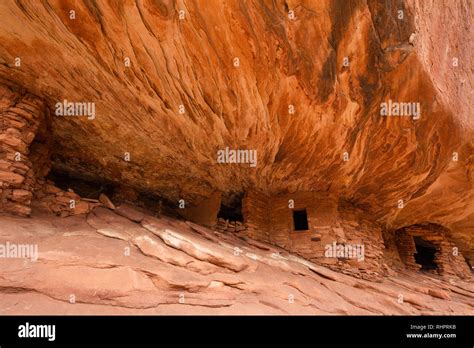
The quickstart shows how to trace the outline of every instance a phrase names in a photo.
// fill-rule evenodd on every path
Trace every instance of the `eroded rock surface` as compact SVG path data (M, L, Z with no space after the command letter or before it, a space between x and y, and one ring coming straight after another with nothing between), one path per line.
M96 103L96 118L53 117L55 165L69 172L91 174L161 194L174 201L181 198L193 203L215 191L240 192L249 186L267 192L307 190L330 190L369 208L374 217L394 227L426 221L449 225L459 231L459 239L467 241L472 235L473 200L472 179L472 71L472 3L468 1L405 1L381 3L377 1L260 2L215 1L102 2L24 2L3 1L0 5L0 77L7 82L18 84L46 100L51 109L59 101L87 101ZM216 151L226 147L258 150L257 168L216 164ZM421 118L415 121L408 117L379 117L380 103L389 99L421 103ZM397 210L397 201L405 200L406 209ZM459 161L452 161L453 152L459 153ZM130 154L130 161L123 161L125 152ZM287 17L290 10L294 11L294 20ZM21 66L15 66L16 57L21 58ZM349 58L349 67L342 64L345 57ZM294 105L295 113L289 114L289 105ZM347 151L350 161L341 160ZM75 10L75 19L70 18L70 10ZM180 19L178 11L184 11L184 19ZM184 106L185 113L180 115L180 105Z
M271 245L240 239L230 234L222 234L192 223L146 215L140 224L104 208L96 208L91 214L63 218L40 214L29 219L9 217L2 218L0 229L0 242L38 244L38 259L34 261L24 258L1 258L0 313L5 314L354 314L369 315L392 314L474 314L474 288L472 282L406 271L386 278L379 283L354 278L315 264Z
M22 260L0 260L5 266L0 273L6 313L26 312L41 313L115 312L186 313L286 313L377 314L472 313L472 266L474 262L473 116L472 31L473 6L471 1L337 1L116 1L0 1L0 214L32 215L31 220L0 216L0 232L5 242L38 243L41 257L35 264ZM440 276L417 272L415 236L434 243ZM366 245L366 264L325 257L324 248L332 243ZM255 163L219 164L218 153L225 148L255 151ZM66 101L93 104L94 114L79 116L55 115L56 104ZM416 114L402 117L381 115L382 102L419 104ZM304 209L309 225L304 233L294 233L291 209ZM237 199L242 203L241 218L221 218L218 213ZM74 180L82 181L76 186L93 197L72 190ZM179 216L196 224L164 216ZM78 301L69 304L71 294Z

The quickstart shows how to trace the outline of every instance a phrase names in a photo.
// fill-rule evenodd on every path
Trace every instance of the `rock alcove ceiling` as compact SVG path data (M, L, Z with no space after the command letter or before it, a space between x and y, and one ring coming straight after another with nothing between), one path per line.
M227 206L250 189L270 196L319 191L356 207L389 235L407 226L430 223L445 227L467 260L474 260L473 120L472 29L473 8L471 1L159 1L0 1L0 112L4 115L25 103L42 115L23 151L38 173L99 183L108 190L121 187L122 196L132 202L141 196L158 197L169 207L182 199L192 208L219 192ZM218 164L216 152L224 148L256 150L257 166ZM64 100L95 103L95 118L55 116L55 104ZM420 103L420 117L381 117L381 104L387 100ZM12 136L2 124L4 144ZM12 142L1 150L13 156ZM81 206L82 212L91 212L87 206Z

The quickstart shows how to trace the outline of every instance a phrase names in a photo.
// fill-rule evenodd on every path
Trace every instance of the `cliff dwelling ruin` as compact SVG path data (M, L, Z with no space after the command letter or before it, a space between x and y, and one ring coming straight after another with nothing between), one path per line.
M10 314L82 314L270 314L473 314L474 216L474 146L472 46L465 41L472 33L473 5L469 2L393 1L393 7L378 1L328 1L305 2L241 1L75 1L0 1L0 245L37 245L37 258L0 258L0 312ZM395 103L414 105L400 113L390 111Z

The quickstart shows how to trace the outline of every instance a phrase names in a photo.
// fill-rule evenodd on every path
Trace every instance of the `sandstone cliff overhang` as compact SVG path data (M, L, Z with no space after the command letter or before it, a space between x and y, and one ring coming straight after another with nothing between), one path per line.
M201 1L79 2L0 2L0 81L10 92L2 92L2 115L17 103L8 98L12 90L19 95L37 99L50 123L46 126L53 142L50 147L54 170L94 180L106 180L145 192L154 192L174 203L182 199L192 206L220 191L225 201L250 189L270 195L308 191L325 192L358 206L388 230L429 222L447 226L469 259L474 257L472 250L474 230L472 84L472 4L467 1L392 1L389 7L378 1L271 2L263 1ZM255 150L259 157L257 166L217 163L217 153L224 148ZM94 117L55 117L55 104L66 101L95 103ZM419 104L419 117L385 117L380 114L382 102ZM28 191L8 192L7 200L30 201ZM20 136L2 125L2 144Z

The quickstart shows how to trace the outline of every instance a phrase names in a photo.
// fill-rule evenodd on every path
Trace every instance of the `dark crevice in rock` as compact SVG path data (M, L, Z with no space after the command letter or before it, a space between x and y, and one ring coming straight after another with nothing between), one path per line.
M71 175L71 173L59 171L53 167L46 179L53 181L55 185L65 191L72 190L83 198L98 199L101 194L105 194L110 197L114 196L115 185L109 182L100 179L90 180L90 178Z

